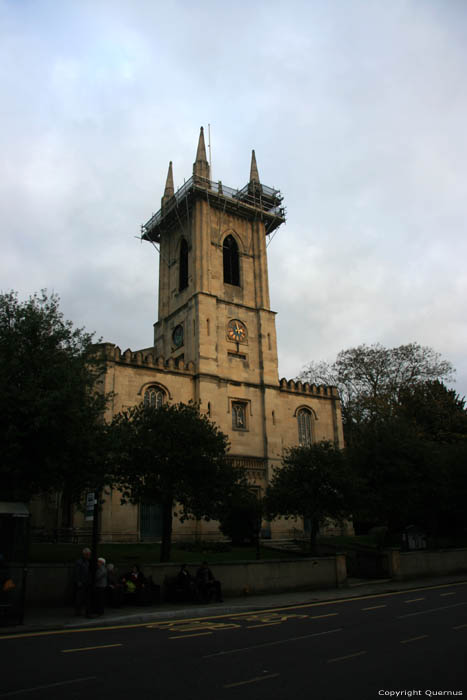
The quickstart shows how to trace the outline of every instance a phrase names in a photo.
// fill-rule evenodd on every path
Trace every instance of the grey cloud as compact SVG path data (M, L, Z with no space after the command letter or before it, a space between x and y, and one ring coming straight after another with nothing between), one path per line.
M123 347L144 347L150 343L157 302L157 258L152 248L136 241L140 224L158 209L169 159L173 160L176 186L190 176L199 125L212 124L213 176L236 188L248 180L250 149L255 147L262 181L283 189L289 219L268 247L272 307L277 310L281 375L294 376L308 359L332 359L339 350L364 341L396 345L414 340L442 352L458 369L457 391L467 393L466 329L464 303L466 288L466 94L465 90L467 10L463 2L389 3L302 1L225 5L212 2L131 3L126 0L75 3L40 0L35 3L0 3L0 79L5 106L1 128L2 288L16 288L23 296L46 285L60 293L67 316Z

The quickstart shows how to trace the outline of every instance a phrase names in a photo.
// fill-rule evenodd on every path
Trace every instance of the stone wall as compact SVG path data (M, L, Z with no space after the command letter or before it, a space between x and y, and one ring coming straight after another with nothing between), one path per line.
M388 556L388 571L390 576L397 580L411 579L421 577L436 576L440 576L457 573L467 572L467 549L448 549L446 550L430 551L424 550L408 552L401 552L398 550L388 550L384 553Z
M458 573L463 571L467 571L467 549L454 549L450 550L430 551L401 552L400 556L401 572L402 578L415 578L421 576L435 576L450 573Z
M226 596L237 596L262 593L273 593L285 591L333 588L346 585L347 577L345 555L338 554L335 556L286 560L248 561L233 563L220 563L211 565L215 575L222 583L223 591ZM450 550L405 552L397 550L387 550L381 554L386 575L396 580L400 580L467 572L467 549L454 549ZM72 579L73 565L65 564L31 564L28 569L26 588L26 604L38 604L57 605L70 604L72 596ZM143 567L144 574L152 576L155 583L162 584L166 577L175 576L180 568L178 563L148 565ZM187 567L194 575L198 565L194 564Z
M212 569L216 577L221 581L224 595L231 596L298 590L333 588L344 585L346 581L345 557L341 555L311 559L252 561L213 564ZM57 605L70 604L72 597L72 581L73 565L59 564L33 564L29 566L26 588L26 604L38 604ZM153 564L142 567L144 574L152 576L155 583L162 584L166 577L175 576L180 568L180 564ZM192 574L196 574L197 564L188 567Z

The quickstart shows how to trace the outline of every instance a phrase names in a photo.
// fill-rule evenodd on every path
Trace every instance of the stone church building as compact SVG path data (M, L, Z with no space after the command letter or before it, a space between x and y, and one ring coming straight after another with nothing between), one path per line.
M142 239L154 245L159 251L158 319L154 326L154 345L148 348L124 351L110 343L103 343L107 367L104 390L113 392L114 398L107 417L143 401L156 406L166 402L199 402L200 408L229 437L231 458L237 466L245 469L252 484L263 494L273 470L280 466L284 448L327 439L343 447L343 435L339 396L335 388L279 379L275 315L270 306L266 244L268 236L284 223L285 215L280 192L261 183L253 150L249 180L242 189L233 189L220 182L211 182L202 127L192 177L174 192L172 167L170 163L160 210L142 226ZM119 492L107 495L101 521L101 540L106 541L133 541L157 539L160 534L160 512L157 504L121 505ZM207 538L218 535L217 523L174 520L174 539ZM303 531L303 523L290 520L263 523L263 536L283 537ZM75 512L73 526L84 527L83 516Z

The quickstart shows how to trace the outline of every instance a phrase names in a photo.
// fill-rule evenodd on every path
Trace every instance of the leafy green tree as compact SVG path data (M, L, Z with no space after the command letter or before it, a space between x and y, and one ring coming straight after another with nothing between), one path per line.
M45 492L66 490L68 496L78 498L85 487L95 488L105 481L103 464L102 415L107 401L102 389L102 367L93 347L93 335L65 320L59 308L59 296L43 291L22 302L14 291L0 295L0 409L2 417L0 424L0 477L2 485L2 497L17 500L29 500L33 495Z
M257 542L260 534L263 505L256 492L250 489L246 483L240 483L232 492L223 507L219 516L220 529L223 534L231 539L233 544L238 545Z
M341 521L351 516L355 500L356 484L353 474L349 469L344 453L329 442L323 442L315 445L294 447L289 449L284 458L282 467L275 471L266 493L265 506L269 517L301 517L310 521L310 552L314 549L319 527L328 519Z
M441 454L439 456L438 468L442 470L445 480L443 485L446 496L443 500L444 507L439 516L439 530L440 534L460 535L464 540L467 534L467 528L465 516L465 505L467 501L467 440L464 440L442 446Z
M450 444L467 441L467 412L465 404L465 399L460 397L453 389L448 389L441 381L428 381L408 388L401 392L399 408L397 412L399 417L411 426L420 438L437 443Z
M448 521L447 512L457 512L456 490L464 493L462 475L456 467L454 455L464 450L466 432L466 414L464 401L444 385L443 380L453 379L453 366L432 349L413 343L393 348L386 348L379 344L363 345L340 352L334 363L311 363L302 371L301 379L315 383L325 383L337 386L341 395L345 438L352 468L363 485L354 521L357 526L364 523L385 524L393 534L410 524L423 526L434 533Z
M422 518L429 532L434 535L466 531L464 511L467 497L467 476L465 468L467 461L467 411L464 400L453 389L449 389L440 381L430 381L412 387L402 395L400 409L398 413L399 420L411 430L415 439L422 443L425 456L425 469L417 489L423 498L422 509Z
M112 436L115 479L122 491L124 500L135 503L146 500L160 503L162 510L162 534L161 561L170 561L172 522L174 507L181 519L192 517L209 519L218 517L229 493L233 491L242 474L226 461L227 437L205 415L201 415L196 405L179 403L170 405L165 404L158 408L148 407L141 404L115 416L110 427Z
M360 427L358 438L353 440L348 450L351 465L365 484L357 517L361 522L386 524L392 534L397 533L410 524L422 525L431 535L465 528L462 512L467 494L467 483L464 466L467 458L467 415L464 402L456 393L436 380L407 387L401 394L391 416L374 418Z
M401 421L393 419L379 422L361 431L358 442L354 441L347 451L350 463L356 475L360 478L362 486L359 496L358 505L354 513L355 526L357 531L364 525L370 526L375 524L387 526L390 533L397 533L410 524L422 525L421 516L423 499L422 491L432 482L425 444L414 435L413 431Z
M454 371L451 364L432 349L415 343L392 348L386 348L380 344L364 345L340 351L334 363L321 362L308 364L300 375L300 380L318 384L329 384L337 387L341 398L345 437L347 444L359 439L360 430L365 428L371 422L391 418L400 406L402 398L411 388L438 380L448 380L453 377Z

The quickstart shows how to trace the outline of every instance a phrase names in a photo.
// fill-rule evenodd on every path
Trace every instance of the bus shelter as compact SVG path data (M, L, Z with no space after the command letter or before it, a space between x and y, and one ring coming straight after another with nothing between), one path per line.
M22 624L24 616L24 611L30 517L29 511L24 503L16 502L0 502L0 626L5 626Z

